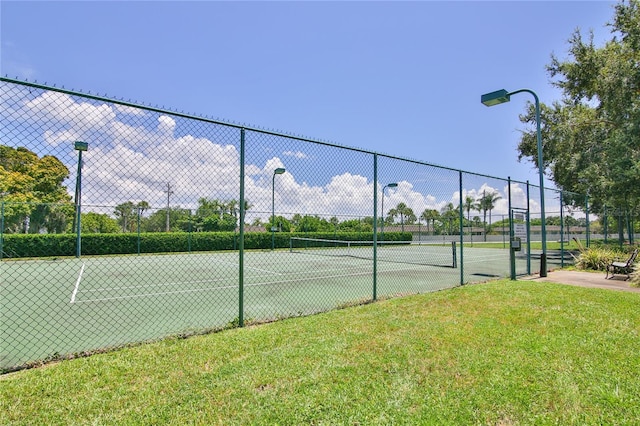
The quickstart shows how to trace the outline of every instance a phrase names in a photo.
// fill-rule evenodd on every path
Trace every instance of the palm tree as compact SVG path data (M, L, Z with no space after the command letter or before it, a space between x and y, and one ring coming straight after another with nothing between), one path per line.
M237 222L239 208L238 210L239 203L237 200L233 199L224 203L224 210L227 211L235 217Z
M441 209L441 217L445 218L448 220L449 224L449 229L447 234L452 234L451 226L451 222L457 218L458 214L458 210L454 207L453 203L450 202Z
M437 210L433 209L425 209L419 217L427 222L427 232L429 232L429 221L433 222L432 223L432 233L434 230L435 220L439 218L440 216L439 212Z
M479 207L474 198L468 195L467 195L464 200L463 207L467 214L467 220L469 224L470 228L471 227L470 218L470 211L472 210L476 211ZM473 233L471 229L470 234L471 242L473 242L473 236L472 238Z
M388 216L395 218L396 216L400 216L401 222L401 227L403 233L404 231L404 224L406 218L407 223L413 223L416 219L415 215L412 209L407 206L406 204L401 202L395 208L390 210Z
M470 211L474 210L474 212L477 208L476 200L472 197L468 195L467 195L464 200L463 207L467 214L467 221L470 222Z
M499 193L493 192L487 193L483 189L483 196L478 200L478 204L483 213L484 231L484 241L486 241L487 233L487 229L486 214L489 210L489 222L491 222L491 212L495 207L495 202L503 198L497 194Z
M488 196L487 200L487 204L489 212L489 224L493 223L492 222L491 215L492 210L496 207L495 202L503 198L496 193L492 193Z
M149 209L150 207L149 203L146 201L142 200L136 204L136 208L138 209L140 215L142 215L145 211Z
M223 209L225 208L224 203L217 199L211 199L204 197L198 199L198 208L196 212L196 215L204 217L215 214L218 214L221 218L223 213Z
M120 220L122 227L122 232L127 232L129 225L129 220L133 214L133 209L134 211L135 205L131 201L127 201L127 202L120 204L115 207L114 214L121 219Z

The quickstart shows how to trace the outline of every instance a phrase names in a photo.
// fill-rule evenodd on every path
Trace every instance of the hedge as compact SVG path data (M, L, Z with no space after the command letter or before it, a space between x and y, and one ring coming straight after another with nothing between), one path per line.
M137 233L99 234L83 234L81 241L81 255L104 255L150 253L237 250L239 234L232 232L210 232L188 233L178 232L174 233L141 233L139 237ZM27 258L76 256L76 234L3 234L2 239L2 258ZM276 248L289 248L291 236L354 241L364 240L369 241L373 240L373 233L350 232L306 233L275 233L273 237ZM245 236L244 245L245 249L272 249L272 234L268 232L247 232ZM411 241L413 235L408 232L385 232L384 241Z

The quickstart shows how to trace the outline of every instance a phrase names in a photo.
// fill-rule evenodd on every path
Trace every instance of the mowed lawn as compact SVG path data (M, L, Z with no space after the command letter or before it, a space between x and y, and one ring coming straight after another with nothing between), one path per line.
M462 424L512 425L527 424L607 424L630 425L640 423L640 294L523 281L515 282L503 280L416 296L387 300L303 318L296 318L184 339L175 338L0 376L0 424L277 424L281 425Z

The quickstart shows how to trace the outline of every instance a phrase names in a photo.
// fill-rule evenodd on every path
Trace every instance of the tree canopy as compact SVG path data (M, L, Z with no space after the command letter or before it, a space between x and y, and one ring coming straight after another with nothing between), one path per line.
M43 229L49 232L64 232L69 218L73 216L74 211L71 202L71 197L62 183L69 175L69 171L65 165L55 157L48 155L41 158L35 153L23 147L14 148L0 144L0 193L5 204L5 232L20 232L27 228L32 232L37 232Z
M617 4L612 22L608 23L613 37L602 47L595 46L593 32L586 38L577 29L569 39L568 59L562 60L553 54L547 68L553 85L562 90L562 99L541 107L544 167L559 189L589 195L590 205L598 212L605 206L628 212L638 206L640 199L640 3L636 0L627 0ZM531 129L524 131L518 147L520 160L525 157L537 165L536 131ZM527 112L520 117L521 122L531 125L535 129L535 107L529 103ZM576 205L584 205L584 197L572 199L567 200Z

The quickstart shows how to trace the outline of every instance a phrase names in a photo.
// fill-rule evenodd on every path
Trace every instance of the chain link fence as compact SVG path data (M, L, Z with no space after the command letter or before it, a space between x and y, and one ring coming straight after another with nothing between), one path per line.
M3 78L0 84L0 179L0 316L0 370L4 372L46 360L73 356L176 335L186 335L252 323L320 312L382 298L439 290L496 277L507 277L517 275L538 272L540 252L539 188L533 185L436 166L426 163L212 120L53 87ZM550 242L589 238L587 210L568 209L558 192L547 189L547 232ZM523 248L511 259L511 241L520 237ZM564 252L553 251L559 264L568 261ZM556 231L555 217L568 225Z

